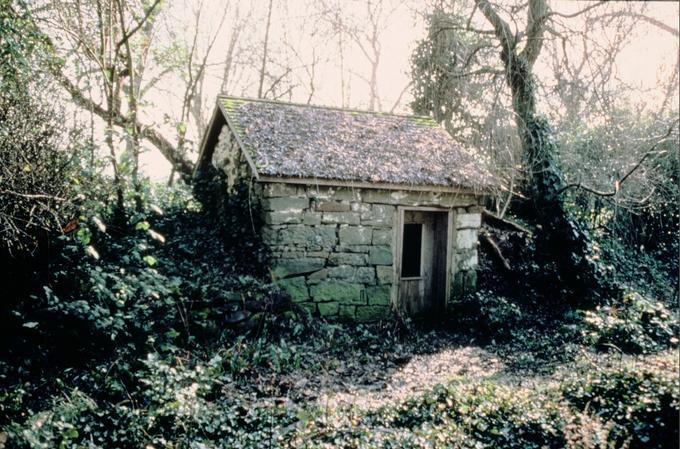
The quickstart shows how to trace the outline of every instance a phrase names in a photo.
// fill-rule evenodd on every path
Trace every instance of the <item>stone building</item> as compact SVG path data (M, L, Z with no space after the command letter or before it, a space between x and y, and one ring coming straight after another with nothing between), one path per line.
M426 117L406 116L220 96L210 124L201 144L197 176L211 167L224 171L227 193L240 181L251 183L252 200L259 202L264 218L262 237L271 250L271 271L275 281L301 306L323 317L363 321L387 318L394 312L414 316L436 315L448 311L456 297L476 286L477 237L484 194L491 181L485 160L473 150L459 147L434 121Z

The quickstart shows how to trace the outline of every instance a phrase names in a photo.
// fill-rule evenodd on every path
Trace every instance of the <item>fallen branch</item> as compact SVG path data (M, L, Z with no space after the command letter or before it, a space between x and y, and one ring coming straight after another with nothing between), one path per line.
M528 229L519 224L505 218L501 218L497 216L485 209L482 212L482 217L485 223L490 226L498 229L502 229L525 233L530 235L533 233Z
M55 201L60 202L66 201L65 198L49 195L43 194L29 194L17 192L9 190L0 190L0 194L4 194L11 195L23 198L32 199L43 199Z
M490 235L486 232L480 232L480 238L482 243L491 253L495 258L503 267L506 272L511 272L512 269L507 259L503 255L500 248Z

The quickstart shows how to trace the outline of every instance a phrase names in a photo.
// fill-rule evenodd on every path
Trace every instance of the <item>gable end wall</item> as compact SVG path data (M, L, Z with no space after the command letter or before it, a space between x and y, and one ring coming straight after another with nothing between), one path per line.
M224 125L221 129L217 143L212 154L212 164L224 173L226 177L226 188L228 193L233 192L234 187L239 179L248 179L252 174L248 163L237 141L228 126Z

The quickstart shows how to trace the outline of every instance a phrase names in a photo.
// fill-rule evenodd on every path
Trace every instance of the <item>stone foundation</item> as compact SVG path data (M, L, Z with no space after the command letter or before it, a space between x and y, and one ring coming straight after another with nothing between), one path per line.
M396 241L394 228L399 206L420 206L437 207L454 212L453 250L450 254L452 271L451 295L459 295L473 288L476 280L477 250L477 230L480 225L480 208L477 198L470 194L439 193L369 189L340 188L282 183L262 183L261 194L265 225L262 238L272 251L272 274L277 283L290 294L293 301L311 312L328 318L358 321L372 321L389 317L396 298L394 258Z

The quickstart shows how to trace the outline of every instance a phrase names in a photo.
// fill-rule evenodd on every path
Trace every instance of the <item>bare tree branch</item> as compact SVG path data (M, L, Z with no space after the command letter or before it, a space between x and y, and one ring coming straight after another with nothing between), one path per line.
M571 14L565 14L553 11L549 12L546 16L558 16L564 18L573 18L585 13L591 10L609 2L602 0L604 1L597 2L590 5L581 10Z
M517 43L516 39L511 30L509 25L499 16L488 1L489 0L476 0L475 3L477 7L487 19L494 29L496 36L499 40L508 53L513 51Z
M190 177L193 172L193 163L183 155L179 154L173 144L153 128L138 121L136 125L140 131L140 136L148 141L157 148L166 159L184 176ZM62 72L57 70L53 74L58 82L70 95L75 104L105 119L108 117L109 112L100 105L84 95L82 91L65 76ZM131 125L123 114L117 113L115 116L115 123L120 126L124 126Z
M611 197L616 195L619 191L622 184L638 169L642 166L643 162L651 156L657 154L664 154L666 151L656 151L656 148L662 143L667 141L672 133L675 126L672 126L665 135L652 146L625 175L615 182L615 187L613 191L608 191L608 192L597 190L591 187L585 186L580 183L572 183L567 185L556 193L560 194L571 188L578 188L598 196L605 197Z
M154 2L145 13L141 20L132 28L127 32L124 33L122 38L116 45L116 52L118 52L122 46L126 44L129 39L140 29L149 18L152 14L157 6L159 5L161 0L155 0Z

